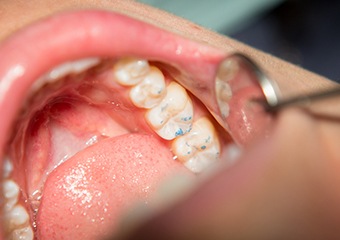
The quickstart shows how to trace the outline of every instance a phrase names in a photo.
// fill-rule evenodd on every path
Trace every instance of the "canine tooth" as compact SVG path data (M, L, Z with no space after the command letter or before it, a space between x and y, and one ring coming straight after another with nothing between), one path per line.
M138 83L143 80L143 79L148 73L150 69L150 68L149 64L147 60L131 58L125 58L120 60L115 64L114 69L114 75L117 82L124 86L132 86Z
M151 65L150 71L144 78L140 83L131 88L130 93L130 97L135 106L142 108L146 108L148 109L154 107L161 102L164 97L166 93L166 88L164 76L161 71L157 68Z
M24 207L20 205L16 205L15 207L6 214L6 219L10 228L15 228L27 222L29 218L28 214Z
M3 192L5 199L5 203L4 210L7 211L8 211L13 208L14 205L18 202L19 190L19 186L12 180L5 180L3 183Z
M213 125L207 118L203 117L194 122L192 128L190 132L183 136L179 137L173 141L172 145L172 149L178 160L182 162L187 168L193 172L197 173L201 172L216 161L219 157L220 149L220 145Z
M33 231L31 227L23 227L25 228L16 229L12 232L11 236L13 240L33 240L34 234L33 236Z
M175 82L171 82L167 87L167 91L166 95L159 105L149 110L146 114L146 119L148 123L160 137L167 140L171 140L188 132L189 132L192 126L193 116L193 108L191 100L188 95L185 89L181 86Z

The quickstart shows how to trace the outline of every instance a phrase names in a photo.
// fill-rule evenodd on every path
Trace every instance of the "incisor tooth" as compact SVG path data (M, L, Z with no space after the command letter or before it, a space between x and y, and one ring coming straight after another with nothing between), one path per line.
M193 108L191 100L188 95L185 89L181 86L175 82L171 82L167 87L167 92L165 97L160 104L153 108L149 110L146 114L146 120L151 127L162 138L167 140L171 140L186 133L190 131L192 125L193 117Z
M166 89L165 80L163 73L157 68L151 65L149 72L140 83L131 88L130 93L130 97L135 106L142 108L146 108L148 109L153 107L160 103L164 97L166 93Z
M117 82L124 86L132 86L138 83L143 80L143 79L148 73L150 68L147 60L131 58L125 58L120 60L115 64L114 69L114 75Z
M178 160L182 162L187 168L193 172L197 173L201 172L216 161L219 157L220 149L220 145L214 127L210 121L205 117L203 117L194 122L191 131L185 135L178 138L173 141L172 145L172 149Z

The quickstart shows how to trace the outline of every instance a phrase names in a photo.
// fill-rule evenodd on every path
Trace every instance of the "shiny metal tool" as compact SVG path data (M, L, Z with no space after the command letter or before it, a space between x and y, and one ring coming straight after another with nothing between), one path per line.
M254 101L260 104L264 107L266 111L271 113L275 113L286 107L293 106L307 107L313 102L334 97L340 97L340 86L335 87L330 89L322 90L312 93L307 94L303 94L285 99L282 99L280 90L275 82L266 76L259 66L252 60L248 57L242 54L236 53L237 57L242 59L251 69L254 73L258 82L262 89L265 99L254 99Z

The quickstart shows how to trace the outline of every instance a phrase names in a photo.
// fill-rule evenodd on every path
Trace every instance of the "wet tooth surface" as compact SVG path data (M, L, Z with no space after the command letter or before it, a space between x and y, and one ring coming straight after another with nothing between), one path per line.
M167 87L167 94L160 104L153 108L147 111L146 115L146 119L148 123L155 132L162 138L167 140L171 140L188 132L189 132L192 126L193 116L193 106L190 98L184 88L175 82L171 82Z

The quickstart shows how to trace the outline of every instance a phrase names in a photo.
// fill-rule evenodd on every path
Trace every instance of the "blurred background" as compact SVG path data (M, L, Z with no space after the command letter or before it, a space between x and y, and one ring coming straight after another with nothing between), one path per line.
M312 71L336 81L340 83L340 0L140 0L140 1L168 11L205 27L226 35L259 49L301 66Z

